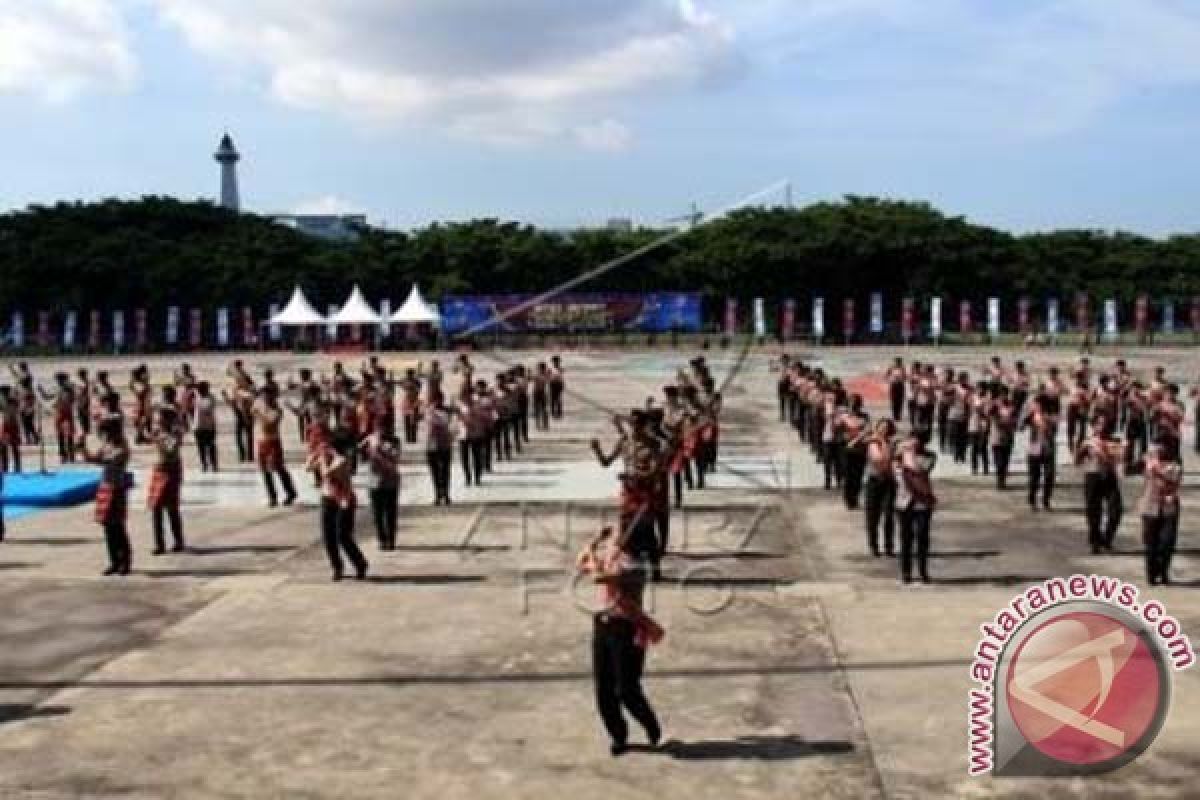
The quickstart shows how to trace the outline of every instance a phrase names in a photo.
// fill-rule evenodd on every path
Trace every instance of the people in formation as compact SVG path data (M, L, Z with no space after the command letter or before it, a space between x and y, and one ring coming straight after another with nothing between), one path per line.
M299 459L321 497L320 528L335 579L343 577L343 553L360 576L366 569L354 542L353 478L362 469L380 550L396 549L402 450L407 446L428 468L434 505L450 505L454 455L458 452L466 487L483 487L500 464L521 458L535 431L548 431L552 421L564 419L566 385L559 355L530 369L521 364L501 371L489 383L463 353L447 375L436 361L410 368L398 376L371 356L355 375L338 361L326 375L305 367L283 382L268 368L256 376L242 360L233 361L224 372L225 384L215 389L185 362L176 368L168 381L156 384L146 364L131 369L124 393L113 386L107 371L56 373L50 385L38 384L27 363L11 365L12 385L0 386L0 473L23 471L22 449L43 444L42 417L51 422L61 464L68 465L79 459L100 465L103 474L96 502L96 520L103 528L110 555L107 575L129 575L133 558L128 528L129 465L136 450L148 462L146 500L157 555L186 551L182 497L186 443L191 436L200 472L219 472L219 432L224 414L230 414L238 461L257 467L268 507L292 506L299 496L289 467L286 418L292 414L305 458Z
M929 583L928 560L932 522L937 505L932 475L939 456L967 467L973 475L994 475L994 487L1003 493L1011 488L1010 465L1016 444L1023 445L1026 461L1026 501L1031 512L1052 511L1062 450L1082 476L1086 542L1093 554L1113 553L1124 513L1122 478L1141 475L1142 493L1137 505L1143 524L1147 579L1153 584L1168 583L1171 558L1177 544L1182 431L1186 410L1179 389L1161 366L1139 379L1120 358L1109 369L1098 369L1087 356L1067 371L1051 365L1039 377L1020 359L1008 366L1000 356L991 357L974 379L967 370L896 358L879 377L886 398L885 417L871 422L860 395L848 390L839 377L786 355L779 360L778 411L822 467L825 489L840 491L846 509L856 511L863 500L867 548L873 557L899 555L899 581ZM1200 389L1189 395L1200 405ZM668 398L668 417L674 407ZM1200 454L1200 435L1194 449Z

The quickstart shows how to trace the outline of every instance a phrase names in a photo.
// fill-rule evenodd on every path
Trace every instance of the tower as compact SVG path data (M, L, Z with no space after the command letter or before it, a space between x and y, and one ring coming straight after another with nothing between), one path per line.
M220 206L229 210L236 212L240 210L240 200L237 173L237 164L241 158L229 134L225 133L214 156L215 160L221 165L221 183Z

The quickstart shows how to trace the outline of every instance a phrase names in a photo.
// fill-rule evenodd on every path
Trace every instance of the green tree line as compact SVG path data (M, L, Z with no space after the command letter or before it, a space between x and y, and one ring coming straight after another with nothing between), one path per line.
M255 306L285 300L293 285L302 284L316 304L341 302L354 282L373 300L388 296L398 303L414 281L435 299L446 293L538 292L654 240L662 230L553 232L518 223L490 219L433 225L409 232L368 229L355 242L337 243L309 237L261 216L233 213L209 204L146 196L141 200L37 206L0 216L0 307L32 311L99 308ZM748 209L704 225L633 263L608 273L580 289L611 291L697 290L712 298L864 297L881 290L891 305L903 296L977 299L997 295L1008 305L1020 295L1069 297L1079 290L1129 303L1140 293L1180 299L1200 295L1200 234L1155 239L1129 233L1082 230L1016 235L949 216L925 204L863 197L849 197L796 209Z

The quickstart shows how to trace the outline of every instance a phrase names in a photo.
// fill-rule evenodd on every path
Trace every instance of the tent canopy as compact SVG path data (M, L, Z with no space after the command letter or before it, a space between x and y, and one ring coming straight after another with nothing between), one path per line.
M328 318L329 325L371 325L383 323L383 317L370 306L363 295L359 287L355 285L349 299L344 303L339 311Z
M267 324L288 327L298 327L323 324L327 321L325 317L318 313L308 300L300 287L296 286L289 302L285 308L269 320Z
M439 324L441 319L440 313L422 297L419 286L414 285L408 297L403 305L391 318L392 323L426 323Z

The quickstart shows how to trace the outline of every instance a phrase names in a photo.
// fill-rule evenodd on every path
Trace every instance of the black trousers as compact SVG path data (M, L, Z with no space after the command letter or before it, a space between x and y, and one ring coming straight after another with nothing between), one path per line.
M450 506L451 502L449 493L451 472L452 450L448 449L427 450L426 457L435 496L434 501L435 505L445 504Z
M949 419L947 425L954 459L956 463L965 463L967 459L969 439L967 428L967 423L965 419Z
M900 565L902 580L907 583L912 581L913 563L915 559L920 578L925 582L929 582L928 561L930 548L932 511L926 510L906 509L899 512L901 546Z
M939 450L944 453L946 452L951 443L948 417L949 407L940 403L937 407L937 433L939 446Z
M36 418L36 414L23 412L19 415L25 444L30 445L35 445L40 444L40 435L37 429Z
M1053 453L1033 456L1027 456L1028 482L1028 502L1031 507L1036 507L1040 489L1042 506L1049 509L1054 489L1056 473L1056 468Z
M369 496L380 549L387 551L394 550L396 545L398 501L399 488L395 486L370 489Z
M876 555L880 554L879 537L879 528L881 520L884 527L884 553L893 554L895 545L894 538L895 531L894 508L896 492L896 482L889 477L869 476L866 482L865 509L867 542L869 550Z
M103 527L108 555L111 569L120 574L128 574L131 568L133 552L125 521L108 521Z
M414 413L405 413L403 417L404 434L406 443L412 444L417 442L418 426L418 416Z
M970 432L970 449L972 474L976 474L981 468L983 474L987 475L990 471L988 444L989 435L987 431Z
M1123 504L1118 481L1115 474L1089 473L1084 475L1085 514L1088 528L1088 542L1095 552L1102 548L1111 548L1120 524L1123 512Z
M1082 444L1086 434L1086 416L1075 406L1068 406L1066 415L1067 433L1067 440L1072 452Z
M628 739L628 727L622 709L627 710L639 723L652 741L657 741L661 733L657 717L646 697L641 683L645 662L645 650L636 645L634 623L624 618L602 613L594 617L592 653L594 683L597 708L606 729L614 744L624 746Z
M694 482L692 470L692 464L690 458L683 461L682 469L673 474L673 480L675 495L675 504L677 508L682 507L683 503L683 492L684 484L690 491L694 486Z
M915 427L926 431L932 434L934 426L935 409L933 405L917 405L915 408Z
M240 462L251 462L254 457L254 434L251 416L243 412L235 410L235 439Z
M889 387L889 395L892 415L892 419L897 423L901 422L904 405L905 397L905 385L902 383L891 383Z
M518 411L516 419L517 439L517 447L519 452L521 442L530 442L529 430L530 410L530 406L528 396L523 395L519 395Z
M545 395L533 394L533 413L536 429L545 431L549 428L549 418L548 401Z
M1142 517L1147 577L1150 584L1162 583L1169 583L1169 567L1176 548L1179 517L1176 514Z
M843 479L842 483L844 504L848 510L853 510L858 508L863 485L863 477L866 464L866 453L863 449L844 447L843 452Z
M1129 417L1125 427L1125 438L1126 444L1124 456L1126 469L1130 471L1145 453L1148 447L1148 434L1147 425L1144 417ZM1197 431L1200 432L1200 425L1197 425Z
M77 423L80 431L90 435L91 431L91 417L90 410L86 407L78 408L76 412Z
M563 406L564 385L560 384L552 383L549 388L550 414L554 419L561 419L564 413Z
M996 477L996 484L998 489L1002 490L1006 489L1013 446L1011 442L1002 445L994 444L991 447Z
M197 429L194 433L198 456L203 471L215 471L219 470L215 430L203 430Z
M275 506L278 502L277 492L275 484L275 477L278 477L285 494L285 502L290 503L295 499L296 493L291 476L285 465L281 464L273 474L270 470L260 469L270 506Z
M342 508L333 498L323 497L321 503L321 526L323 542L335 577L341 577L344 570L343 551L359 575L364 575L369 565L354 539L355 517L355 508Z
M485 452L487 445L486 440L480 436L461 440L459 444L460 462L464 475L466 485L480 485L485 467Z
M182 550L185 546L181 513L178 505L161 505L154 508L152 512L152 525L156 551L165 551L165 523L169 523L174 546L178 550Z
M842 462L841 453L842 445L838 441L822 442L821 461L824 467L824 481L825 489L829 490L835 486L840 486L842 481Z

